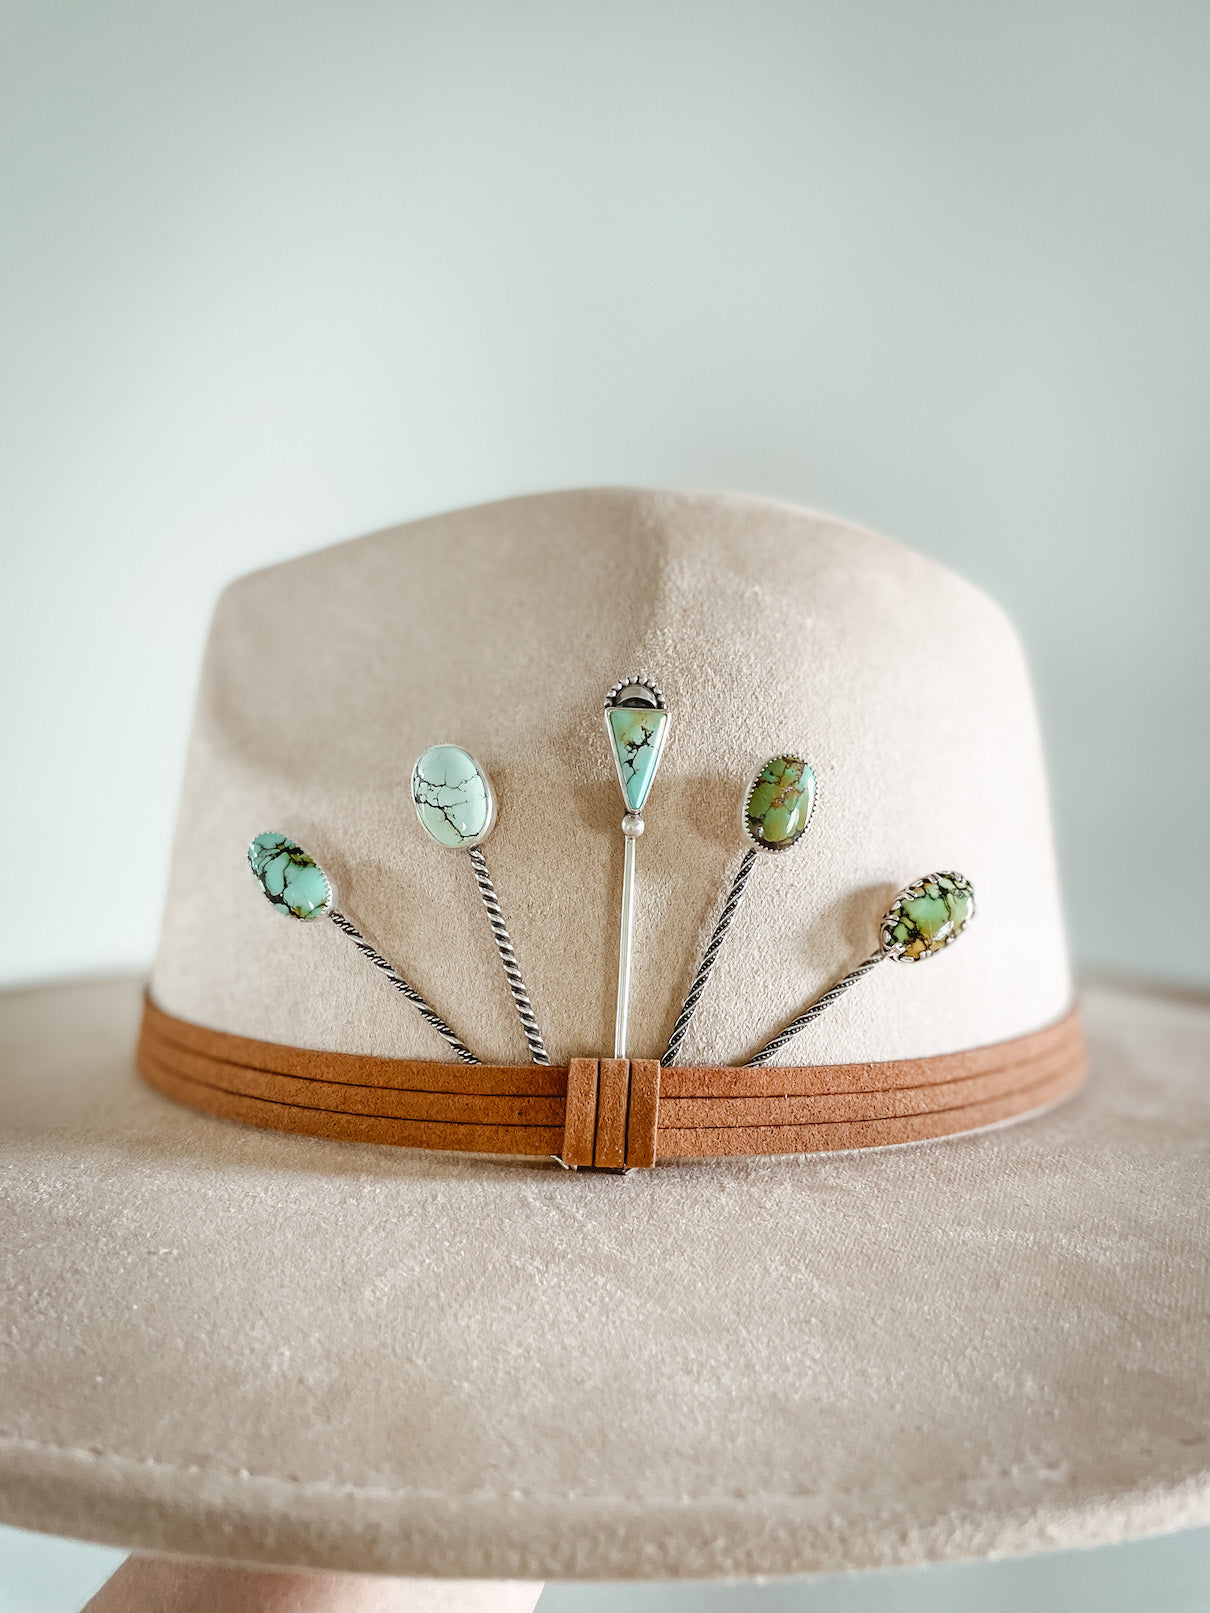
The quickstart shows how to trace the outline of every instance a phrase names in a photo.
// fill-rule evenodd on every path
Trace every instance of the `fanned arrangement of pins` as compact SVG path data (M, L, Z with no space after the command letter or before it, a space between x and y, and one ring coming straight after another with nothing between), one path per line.
M412 769L410 792L417 819L429 840L443 849L466 852L532 1061L545 1066L550 1060L482 848L496 821L496 796L486 771L467 750L442 743L425 750ZM645 831L644 811L666 746L671 718L661 691L646 674L617 681L605 698L605 729L623 801L624 858L619 938L614 1057L626 1058L637 878L636 843ZM748 846L734 872L661 1061L667 1067L677 1059L759 858L784 856L803 843L814 818L817 794L815 772L801 755L783 752L764 761L743 795L739 818ZM746 1067L767 1066L796 1036L883 962L923 962L957 941L975 913L974 891L962 874L945 871L922 876L898 894L881 921L877 947L765 1042L747 1061ZM304 923L327 917L411 1005L464 1063L481 1062L449 1025L366 938L352 918L337 908L331 879L302 847L282 833L257 834L248 850L248 862L267 899L279 911Z

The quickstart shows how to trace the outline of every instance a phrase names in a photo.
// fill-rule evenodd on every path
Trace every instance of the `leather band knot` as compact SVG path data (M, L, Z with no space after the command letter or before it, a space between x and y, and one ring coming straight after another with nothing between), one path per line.
M659 1097L660 1069L659 1061L579 1058L569 1062L562 1163L570 1167L590 1167L613 1169L651 1166L655 1163Z

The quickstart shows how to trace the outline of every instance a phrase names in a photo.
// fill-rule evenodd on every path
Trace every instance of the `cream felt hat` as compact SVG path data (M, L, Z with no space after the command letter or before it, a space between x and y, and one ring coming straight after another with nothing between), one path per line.
M977 917L938 957L873 969L793 1042L798 1075L928 1065L1053 1034L1072 1004L1036 722L1022 652L1003 614L972 586L889 541L836 521L758 499L605 490L516 499L379 533L239 580L220 601L203 672L159 954L150 983L151 1022L184 1027L173 1080L133 1067L143 983L85 981L0 1000L4 1199L0 1518L28 1527L159 1550L256 1562L446 1577L627 1578L771 1575L1098 1542L1210 1520L1210 1283L1207 1270L1210 1007L1126 990L1089 990L1081 1004L1091 1072L1075 1095L1001 1111L976 1094L960 1135L873 1149L862 1117L824 1143L818 1086L765 1086L757 1124L735 1157L672 1157L675 1070L656 1069L744 844L739 811L747 783L768 756L806 756L819 779L815 818L793 853L759 858L685 1043L681 1062L709 1071L743 1063L769 1034L872 951L889 898L922 873L960 869L976 890ZM490 869L551 1061L526 1115L570 1111L573 1070L592 1069L601 1126L614 1021L623 847L620 795L600 716L609 686L643 671L661 687L670 725L639 848L628 1053L659 1085L653 1169L567 1171L546 1156L402 1146L273 1131L273 1106L307 1114L293 1058L329 1060L313 1089L374 1088L373 1070L416 1067L443 1113L460 1114L451 1048L334 924L284 920L256 890L244 851L262 830L291 835L318 860L371 942L489 1066L523 1066L528 1050L467 859L430 843L409 799L413 762L436 741L466 747L496 786ZM262 1080L237 1121L196 1112L189 1037L209 1038L212 1094ZM342 1136L414 1138L388 1129L361 1100ZM292 1082L290 1103L264 1095L264 1080Z

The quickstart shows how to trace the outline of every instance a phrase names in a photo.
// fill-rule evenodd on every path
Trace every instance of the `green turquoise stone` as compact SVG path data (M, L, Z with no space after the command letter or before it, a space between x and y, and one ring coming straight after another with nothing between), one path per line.
M620 706L609 708L606 714L623 793L631 811L641 812L647 800L665 742L668 720L667 711L644 706Z
M895 900L883 923L883 946L901 948L903 957L915 962L931 956L956 940L974 914L974 893L969 881L961 874L946 872L928 876L912 885Z
M332 902L331 886L323 871L301 847L284 835L268 831L257 836L248 849L249 864L265 895L278 911L303 920L310 920L324 916L330 909Z
M412 799L421 825L438 844L451 849L470 849L486 837L494 821L494 798L486 775L468 752L454 745L436 745L425 751L414 766L411 782Z
M788 755L771 758L754 781L745 805L745 828L750 838L762 849L781 850L789 849L803 836L810 822L816 795L816 776L804 759Z

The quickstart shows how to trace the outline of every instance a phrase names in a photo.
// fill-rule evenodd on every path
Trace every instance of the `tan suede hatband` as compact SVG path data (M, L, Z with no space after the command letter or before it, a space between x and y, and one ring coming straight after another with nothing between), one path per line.
M567 1165L615 1168L650 1165L658 1158L795 1153L876 1147L951 1135L1018 1117L1070 1094L1085 1077L1086 1058L1076 1009L1040 1032L963 1052L890 1062L778 1068L660 1066L655 1060L575 1059L567 1066L478 1066L307 1050L217 1032L166 1014L147 998L136 1060L142 1077L165 1095L196 1109L252 1125L334 1139L490 1154L560 1157Z

